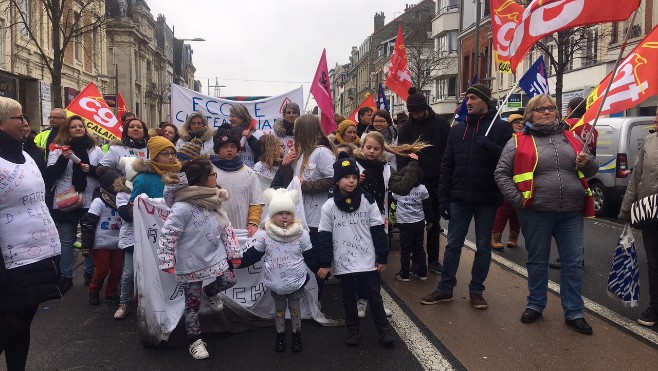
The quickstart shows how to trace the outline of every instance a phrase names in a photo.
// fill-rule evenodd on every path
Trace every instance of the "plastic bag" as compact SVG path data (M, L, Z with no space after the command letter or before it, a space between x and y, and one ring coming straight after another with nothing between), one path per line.
M612 266L609 274L607 290L608 290L608 295L619 300L627 307L636 307L639 303L640 286L639 273L639 269L635 241L631 227L627 224L624 229L619 239L613 255Z

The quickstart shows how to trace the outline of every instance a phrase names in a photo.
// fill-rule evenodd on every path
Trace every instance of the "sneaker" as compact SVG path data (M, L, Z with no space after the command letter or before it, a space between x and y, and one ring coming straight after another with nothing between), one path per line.
M114 315L114 319L125 319L128 314L128 305L126 304L120 304L118 309L117 310Z
M441 275L442 266L439 261L435 262L432 262L428 264L428 271Z
M278 352L284 352L286 349L286 336L285 332L277 332L276 340L275 345L275 351Z
M100 300L99 295L100 294L96 293L89 292L88 296L88 300L90 305L98 305L100 304Z
M223 303L220 297L220 293L214 296L208 296L204 288L203 292L206 297L208 301L209 305L213 311L217 312L221 312L223 309Z
M476 309L487 309L488 305L482 294L477 294L471 293L470 296L470 301L472 306Z
M300 331L293 331L292 336L291 352L301 352L303 348L302 344L301 333Z
M105 296L104 300L105 300L106 303L113 304L119 304L120 300L119 296L117 295L113 295L115 296Z
M348 334L345 340L345 344L349 346L355 346L359 344L359 340L360 336L359 331L358 329L348 329Z
M393 313L388 307L384 306L384 310L387 317L391 317L393 314Z
M89 286L93 278L94 274L93 272L85 272L84 275L84 282L85 286Z
M385 327L379 330L380 338L381 343L385 345L392 345L395 340L395 338L391 331L390 327L389 326L385 326Z
M359 318L364 318L366 317L366 313L368 302L366 299L359 299L357 302L358 319Z
M422 276L415 272L410 272L410 276L420 280L423 281L428 279L427 275Z
M410 282L409 275L408 275L405 277L403 276L401 272L395 274L395 279L404 282Z
M658 319L658 307L654 306L650 306L644 311L638 320L638 323L644 326L654 326L656 323Z
M434 292L419 299L421 304L430 305L436 304L442 302L452 301L453 297L453 292L440 292L439 290L435 290Z
M209 358L209 354L206 348L206 344L207 343L203 342L200 338L193 343L189 346L189 351L193 358L198 360L205 359Z

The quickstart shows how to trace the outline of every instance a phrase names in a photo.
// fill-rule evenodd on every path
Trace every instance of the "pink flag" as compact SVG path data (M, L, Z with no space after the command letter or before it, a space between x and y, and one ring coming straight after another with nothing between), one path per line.
M321 121L322 127L326 135L336 130L337 125L335 121L333 99L326 59L326 49L324 49L312 83L310 91L313 95L321 112Z

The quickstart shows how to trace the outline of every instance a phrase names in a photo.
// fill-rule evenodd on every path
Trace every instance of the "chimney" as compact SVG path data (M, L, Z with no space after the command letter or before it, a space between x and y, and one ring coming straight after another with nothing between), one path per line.
M381 13L376 13L374 17L374 30L375 32L384 27L385 23L385 17L384 12L379 12Z

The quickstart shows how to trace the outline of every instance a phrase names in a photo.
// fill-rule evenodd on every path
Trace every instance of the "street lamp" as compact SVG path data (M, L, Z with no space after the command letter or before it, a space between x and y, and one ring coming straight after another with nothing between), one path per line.
M118 97L119 92L118 83L118 64L115 64L115 71L114 75L100 74L95 75L94 77L97 78L103 78L112 79L114 80L115 94L115 114L118 116L118 110L119 106ZM117 120L121 118L117 117Z

